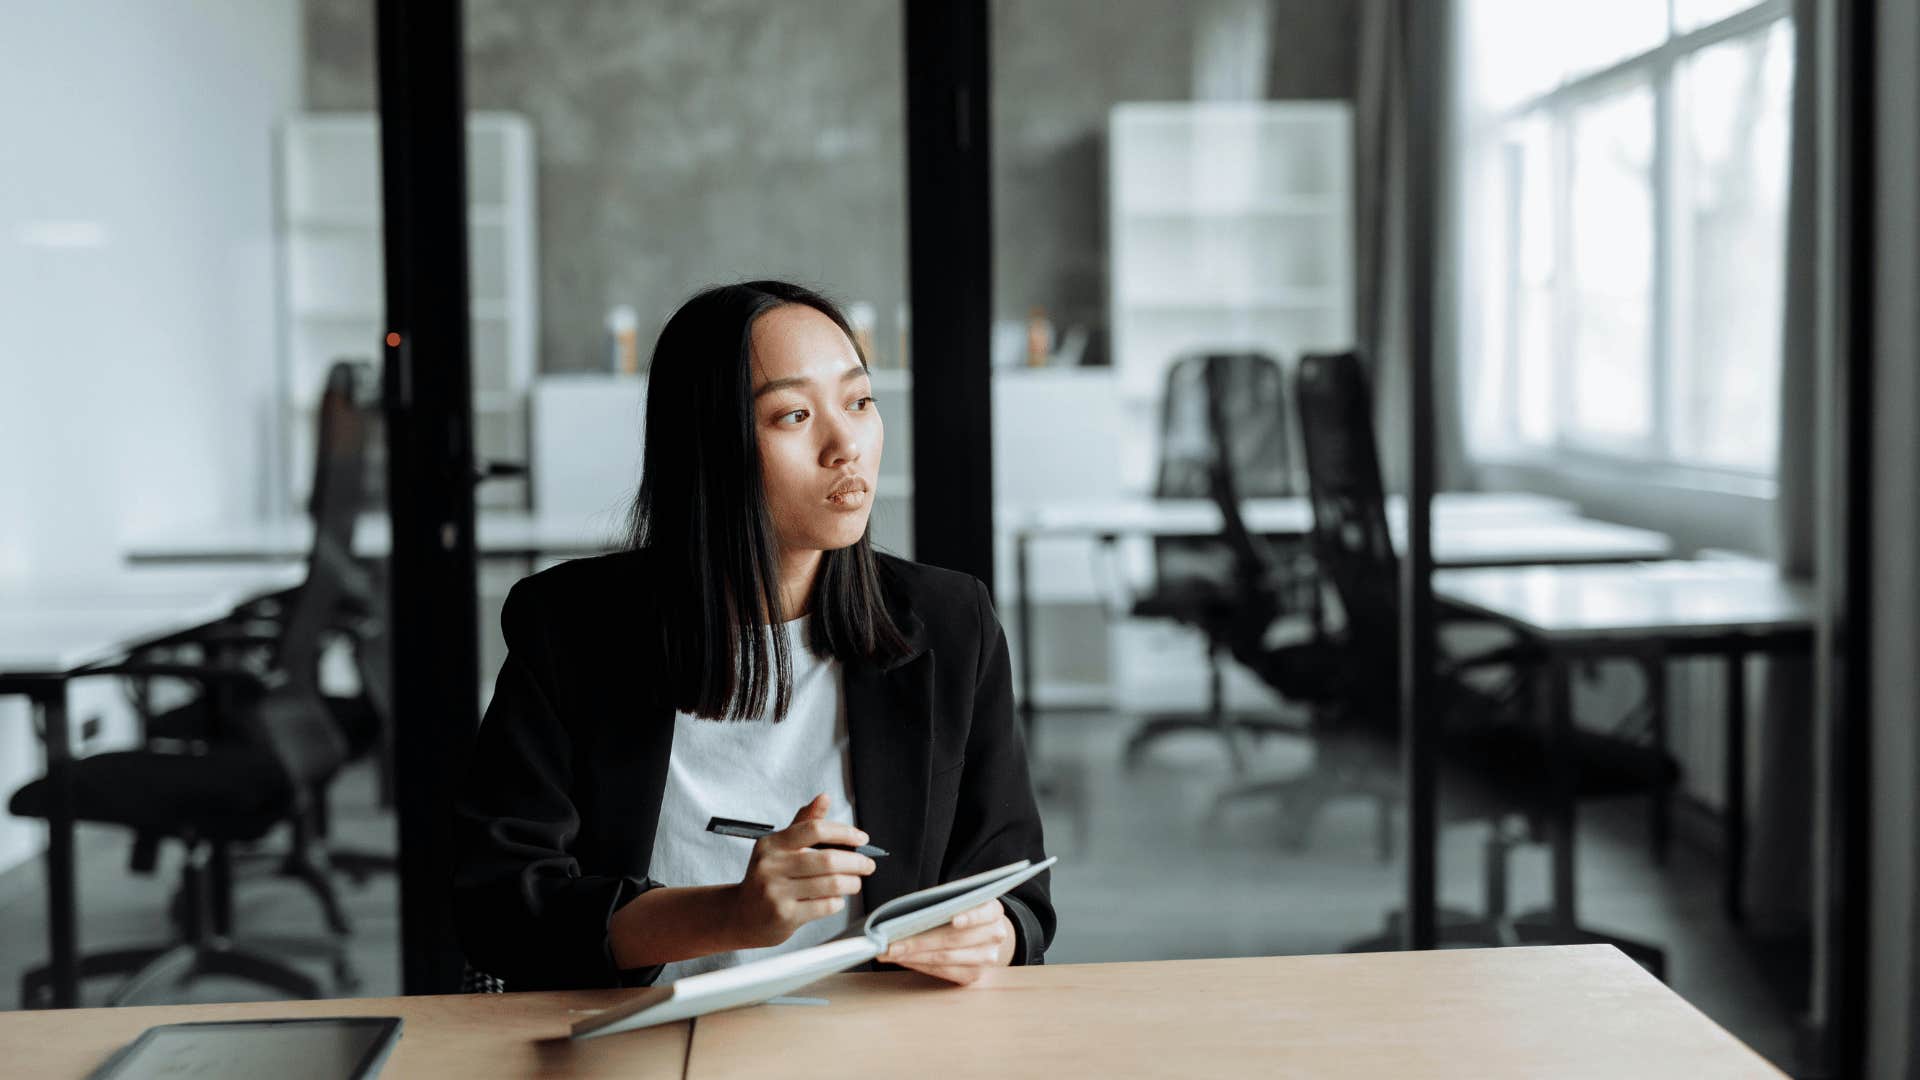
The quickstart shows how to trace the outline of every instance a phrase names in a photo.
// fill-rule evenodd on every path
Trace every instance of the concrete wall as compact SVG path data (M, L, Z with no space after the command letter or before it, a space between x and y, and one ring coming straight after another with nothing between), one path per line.
M1357 4L1310 0L997 0L992 6L996 316L1019 320L1035 305L1044 306L1057 326L1104 326L1106 299L1106 132L1108 109L1118 101L1192 100L1236 89L1279 99L1353 98L1356 60ZM1257 57L1266 74L1251 86L1222 88L1216 74L1249 53ZM1235 29L1265 41L1235 40Z
M160 6L141 0L77 0L10 6L0 38L0 294L0 578L74 578L112 571L129 533L259 514L270 460L268 413L277 369L273 157L273 125L298 102L300 55L298 0L180 0ZM17 699L0 699L0 794L38 773L42 756ZM128 722L114 686L88 685L74 694L75 718L101 714L110 731ZM0 869L31 855L41 845L40 828L0 814Z
M698 4L653 0L469 0L466 27L469 105L525 113L535 125L539 159L542 371L580 370L602 364L602 318L610 305L627 302L640 310L645 344L679 300L704 282L761 275L792 276L878 308L877 340L884 355L896 339L895 309L905 298L905 169L899 0L727 0ZM1219 63L1222 19L1258 27L1269 39L1255 50L1273 97L1350 97L1354 70L1352 6L1313 0L998 0L993 4L996 293L1000 317L1020 319L1031 305L1046 306L1060 324L1103 321L1105 294L1104 134L1107 109L1115 101L1191 99ZM376 100L370 6L365 0L307 0L307 107L370 110Z

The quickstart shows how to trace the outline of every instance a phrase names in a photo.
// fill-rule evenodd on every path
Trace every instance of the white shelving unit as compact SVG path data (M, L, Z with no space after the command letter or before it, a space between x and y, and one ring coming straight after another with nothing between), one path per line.
M328 366L337 358L376 362L382 352L384 291L378 121L372 112L298 114L282 125L280 150L286 333L283 371L284 441L289 508L303 506L312 472L314 406ZM538 326L535 167L532 127L525 117L504 112L473 112L468 117L468 237L476 457L524 461L528 452L527 396L535 373ZM524 507L528 497L524 481L492 481L477 489L483 507Z
M1208 349L1258 349L1290 367L1304 351L1351 347L1354 341L1354 266L1351 108L1344 102L1257 102L1129 103L1115 106L1109 115L1109 311L1120 430L1153 435L1115 440L1122 489L1139 495L1150 491L1158 452L1159 403L1168 367L1181 355ZM1162 621L1126 619L1110 625L1107 687L1113 700L1135 708L1199 708L1206 700L1205 640L1192 630ZM1253 678L1230 665L1225 692L1230 708L1263 708L1272 698ZM1121 544L1124 563L1136 579L1148 573L1146 544Z
M1115 370L1132 431L1156 431L1156 408L1168 366L1180 355L1199 349L1261 349L1289 364L1303 351L1348 347L1354 342L1354 295L1351 108L1343 102L1126 102L1111 110L1109 149L1110 320ZM1129 490L1147 490L1157 449L1147 440L1129 440L1121 469Z

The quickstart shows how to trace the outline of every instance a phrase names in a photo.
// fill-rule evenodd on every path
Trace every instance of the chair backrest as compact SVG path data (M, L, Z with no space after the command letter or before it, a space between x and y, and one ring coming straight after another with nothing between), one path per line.
M1221 513L1223 524L1222 539L1233 560L1234 599L1230 609L1218 613L1224 622L1216 630L1227 635L1230 649L1243 660L1264 650L1265 632L1284 607L1276 588L1281 576L1281 561L1265 541L1248 528L1240 505L1240 484L1232 452L1234 423L1226 402L1226 382L1216 378L1208 402L1216 449L1209 473L1209 493Z
M1372 398L1366 374L1356 353L1303 355L1294 378L1310 500L1315 511L1311 538L1314 560L1344 609L1346 644L1382 662L1383 683L1397 673L1399 621L1398 564L1389 529L1373 420Z
M352 542L364 495L367 419L356 399L351 365L340 361L331 366L319 406L315 481L310 503L314 527L304 584L290 595L274 661L280 681L258 712L261 732L291 776L304 785L324 781L344 763L348 749L343 735L322 702L318 680L320 655L343 604L370 591L370 574L353 559Z
M1223 448L1241 497L1280 497L1296 492L1288 440L1285 377L1278 360L1258 352L1210 352L1183 356L1169 369L1162 402L1160 456L1154 491L1157 498L1211 498L1213 493L1214 468ZM1155 576L1162 586L1200 580L1225 586L1233 580L1233 554L1220 540L1163 539L1155 541Z
M1296 491L1288 441L1285 379L1280 363L1270 355L1254 352L1199 353L1181 358L1168 371L1162 405L1160 458L1154 492L1158 498L1208 498L1211 494L1211 474L1221 436L1225 438L1241 496L1250 498L1288 496ZM1225 421L1226 429L1217 435L1216 417Z

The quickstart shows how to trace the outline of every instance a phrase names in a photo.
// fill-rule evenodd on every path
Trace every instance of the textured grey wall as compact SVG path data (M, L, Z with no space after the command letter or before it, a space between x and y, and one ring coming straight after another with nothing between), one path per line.
M895 339L894 310L905 294L905 202L900 0L557 0L468 0L466 34L469 106L530 116L538 149L542 370L577 370L602 364L602 319L611 304L630 303L641 312L643 348L678 301L702 283L754 276L787 276L822 286L843 300L866 300L879 308L878 345L885 354ZM1105 288L1105 117L1114 101L1188 99L1195 93L1200 23L1225 11L1263 6L1270 31L1268 94L1284 98L1351 97L1355 59L1353 6L1339 0L995 0L993 4L996 308L1007 319L1044 305L1060 324L1103 322ZM370 0L308 0L306 87L312 109L368 109L375 104Z
M1021 319L1033 305L1045 306L1058 327L1078 323L1103 329L1106 298L1106 122L1109 108L1119 101L1191 100L1203 81L1198 68L1206 63L1201 29L1207 18L1231 18L1244 6L1265 7L1269 37L1267 97L1352 99L1357 46L1356 5L1340 0L995 0L992 7L996 315Z

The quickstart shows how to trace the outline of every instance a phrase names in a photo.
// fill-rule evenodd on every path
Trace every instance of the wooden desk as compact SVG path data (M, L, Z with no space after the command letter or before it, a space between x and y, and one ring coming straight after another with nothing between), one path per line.
M826 1007L762 1006L575 1044L560 1038L581 1010L602 1007L633 991L510 994L0 1013L0 1044L8 1047L7 1069L38 1077L82 1077L150 1025L180 1021L338 1015L398 1015L406 1026L385 1074L392 1077L677 1076L707 1080L741 1077L1186 1077L1633 1077L1639 1080L1780 1077L1769 1064L1610 946L1567 947L1045 966L998 971L990 984L962 990L910 972L845 974L815 984L806 994L830 999Z
M1723 905L1732 922L1742 921L1741 895L1746 843L1746 716L1745 661L1750 654L1809 654L1815 630L1815 596L1811 583L1781 580L1772 564L1746 559L1704 559L1607 566L1458 570L1437 571L1432 580L1436 599L1453 607L1493 619L1539 645L1547 655L1546 683L1557 728L1572 724L1568 665L1578 659L1609 656L1639 659L1647 672L1657 734L1664 740L1665 660L1675 656L1717 655L1725 658L1725 823L1727 855L1723 867ZM1555 920L1569 927L1573 922L1572 812L1570 800L1555 828ZM1664 846L1664 814L1656 818L1656 847Z
M993 985L954 991L916 973L841 974L806 990L831 1001L825 1008L752 1009L701 1018L694 1023L688 1080L758 1077L1078 1077L1587 1077L1691 1080L1782 1075L1611 946L1565 947L1046 966L997 972Z

